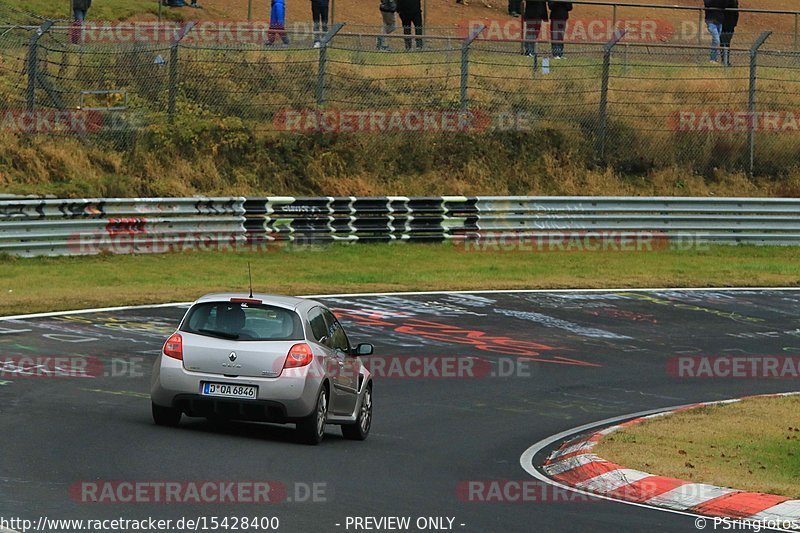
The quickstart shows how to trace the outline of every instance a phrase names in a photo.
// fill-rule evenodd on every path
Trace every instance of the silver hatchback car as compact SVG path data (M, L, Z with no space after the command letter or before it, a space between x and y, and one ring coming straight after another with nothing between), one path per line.
M364 343L352 348L341 324L325 306L312 300L263 294L252 295L231 293L206 295L194 302L183 318L177 331L169 337L154 365L151 387L152 415L157 425L178 426L182 415L220 420L241 420L296 424L301 441L316 445L322 440L326 423L340 425L345 439L364 440L369 433L372 421L372 376L359 358L373 353L373 345Z

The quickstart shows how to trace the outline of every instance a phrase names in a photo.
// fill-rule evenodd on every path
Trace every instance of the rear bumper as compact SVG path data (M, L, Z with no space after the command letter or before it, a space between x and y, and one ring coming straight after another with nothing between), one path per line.
M275 378L232 377L188 371L182 367L182 362L162 355L155 360L151 385L151 398L154 404L180 409L189 416L217 416L247 420L289 422L302 418L310 414L315 407L318 393L324 382L323 375L318 370L310 371L315 362L298 372ZM200 394L203 382L224 383L234 385L251 385L259 387L256 399L239 399L211 397Z
M286 406L280 402L267 400L251 400L245 401L241 400L209 397L195 394L177 394L172 401L172 406L180 410L189 417L217 417L229 419L270 422L282 423L291 422L297 419L288 416Z

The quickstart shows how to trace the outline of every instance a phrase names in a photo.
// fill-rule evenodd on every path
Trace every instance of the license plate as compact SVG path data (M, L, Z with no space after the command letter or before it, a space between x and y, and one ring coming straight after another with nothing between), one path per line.
M239 385L216 383L210 383L204 382L202 385L202 395L210 396L234 398L245 399L257 399L258 386Z

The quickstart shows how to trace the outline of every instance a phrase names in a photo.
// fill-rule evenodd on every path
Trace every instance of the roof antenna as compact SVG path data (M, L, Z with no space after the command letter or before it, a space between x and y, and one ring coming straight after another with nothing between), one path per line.
M250 288L249 297L253 299L252 279L251 268L250 263L248 260L248 265L249 285L249 290Z

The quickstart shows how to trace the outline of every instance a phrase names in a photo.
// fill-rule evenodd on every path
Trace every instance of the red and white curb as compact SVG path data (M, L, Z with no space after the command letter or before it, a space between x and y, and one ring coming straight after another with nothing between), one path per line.
M617 465L594 454L593 449L602 438L623 428L669 414L705 406L739 402L744 398L730 400L700 403L653 412L633 414L634 418L586 436L585 430L628 418L622 417L576 429L564 434L561 438L583 432L582 436L565 442L551 454L538 470L533 467L532 461L535 454L558 440L558 435L529 448L520 459L522 467L537 478L574 491L616 501L694 516L704 516L738 520L749 523L760 523L771 529L794 531L800 530L800 501L781 496L743 491L655 475ZM751 396L746 398L761 397L790 396L800 393L791 393Z

